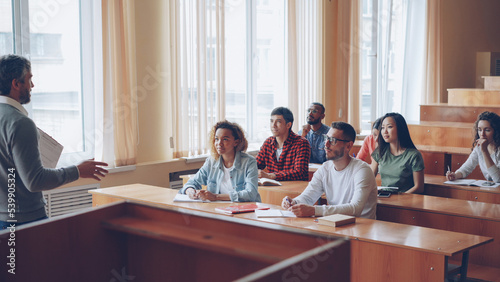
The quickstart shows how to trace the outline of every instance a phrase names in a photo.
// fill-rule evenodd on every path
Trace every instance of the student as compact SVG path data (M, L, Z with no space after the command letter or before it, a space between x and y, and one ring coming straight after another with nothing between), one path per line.
M307 124L303 126L302 130L299 130L298 134L306 138L310 145L311 149L311 154L309 162L312 163L323 164L326 160L326 154L324 149L325 143L323 135L327 134L330 129L330 127L322 123L325 116L325 108L322 104L317 102L313 102L309 107L307 117Z
M366 137L363 142L363 144L356 157L356 158L364 161L368 163L371 161L371 155L376 148L377 147L379 134L381 123L381 118L378 118L373 124L371 134Z
M398 187L400 192L413 193L422 193L424 188L424 162L421 154L416 148L411 139L407 124L403 116L398 113L387 113L382 119L380 134L382 138L378 137L378 146L371 156L373 160L371 166L375 176L380 172L382 181L382 186L393 187Z
M315 172L311 181L305 190L297 197L292 200L288 196L283 199L282 204L282 208L291 210L295 215L300 217L315 216L324 216L334 214L342 214L374 219L376 218L377 188L375 178L368 164L360 160L353 158L349 154L354 142L356 135L354 128L350 124L343 122L333 122L327 135L325 135L325 150L328 160ZM313 205L317 200L324 193L329 205Z
M90 160L83 161L79 165L53 169L43 167L41 160L38 143L38 129L26 110L22 105L30 102L31 91L34 86L32 81L31 62L26 58L16 55L5 55L0 57L0 184L0 230L9 227L13 224L18 225L47 218L42 191L53 189L81 178L92 178L99 181L108 171L101 166L107 166L107 163Z
M213 201L217 200L221 201L260 202L261 200L258 190L258 171L255 158L245 153L248 143L241 127L237 124L225 120L219 122L214 125L210 133L209 141L211 145L211 155L193 178L188 181L181 190L180 193L189 195L190 199L197 199ZM201 190L201 185L207 185L207 190Z
M500 182L500 152L499 148L500 144L500 117L495 113L486 111L480 114L474 125L475 135L472 146L472 151L467 160L456 172L447 172L446 175L448 180L453 180L467 177L476 167L478 164L486 180L496 182Z
M308 170L310 155L310 145L306 139L294 133L291 128L294 120L293 114L288 108L282 107L274 108L271 114L270 125L273 135L265 140L256 158L259 171L259 178L267 178L274 179L279 181L284 180L308 180Z

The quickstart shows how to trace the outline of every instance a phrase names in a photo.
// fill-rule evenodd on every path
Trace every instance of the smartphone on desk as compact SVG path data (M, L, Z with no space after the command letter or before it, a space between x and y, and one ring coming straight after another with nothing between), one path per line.
M385 191L381 191L378 193L378 197L386 197L386 198L391 196L391 192Z

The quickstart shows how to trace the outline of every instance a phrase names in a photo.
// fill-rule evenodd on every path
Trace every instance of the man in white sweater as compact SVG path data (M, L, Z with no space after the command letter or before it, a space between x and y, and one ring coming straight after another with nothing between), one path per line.
M376 219L377 187L375 179L369 165L362 161L351 157L349 153L353 146L356 135L354 128L350 124L343 122L333 122L330 129L325 137L325 151L327 156L327 160L314 174L312 179L302 194L293 199L285 197L282 202L282 208L291 210L297 217L324 216L334 214L342 214L373 219ZM327 205L313 205L321 197L324 192L326 196Z

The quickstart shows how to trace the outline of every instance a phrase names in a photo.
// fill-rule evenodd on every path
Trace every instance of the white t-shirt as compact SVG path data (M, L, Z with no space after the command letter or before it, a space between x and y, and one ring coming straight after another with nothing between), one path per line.
M372 219L376 218L377 191L377 187L374 175L369 165L363 161L357 159L351 158L349 165L340 172L335 169L333 161L327 161L315 172L312 179L307 187L302 194L295 198L295 202L312 205L325 193L329 205L315 206L315 216L324 216L334 214L343 214Z
M276 155L277 161L279 161L281 153L282 153L283 149L284 148L278 148L276 151Z
M230 173L234 168L234 164L231 168L226 168L223 164L224 174L222 181L220 185L220 194L229 194L230 191L234 190L231 180Z

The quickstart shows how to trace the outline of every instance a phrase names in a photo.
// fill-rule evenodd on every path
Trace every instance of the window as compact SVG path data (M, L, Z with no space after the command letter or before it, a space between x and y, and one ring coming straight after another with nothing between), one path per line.
M286 17L285 19L286 4L284 0L263 1L241 1L226 1L225 17L226 91L226 118L240 124L246 131L250 143L255 143L254 147L259 148L263 140L270 135L269 120L272 109L278 106L288 106L288 97L285 90L285 58L286 54L285 35Z
M425 44L425 15L426 6L425 1L393 0L362 0L362 50L361 67L362 103L361 118L363 130L370 130L370 122L388 112L399 112L404 115L407 121L418 120L420 99L422 89L421 77L422 79Z
M0 54L16 53L25 56L31 60L34 86L31 103L24 105L39 128L43 130L60 142L64 147L63 155L60 160L59 165L66 165L84 158L92 158L94 153L94 142L93 138L94 126L94 117L93 108L94 98L93 57L88 55L93 53L89 44L95 40L92 35L93 20L92 13L94 1L87 1L69 0L65 1L23 0L18 1L0 0Z
M241 125L246 132L252 149L257 149L265 138L270 135L269 123L270 113L275 106L288 106L288 98L285 88L286 55L285 40L285 14L286 8L284 0L262 1L240 0L222 1L218 0L196 1L179 1L178 31L179 37L177 44L178 54L173 55L172 60L177 60L179 67L179 83L176 108L189 116L178 123L175 136L177 147L176 157L206 154L208 133L215 122L225 118Z

